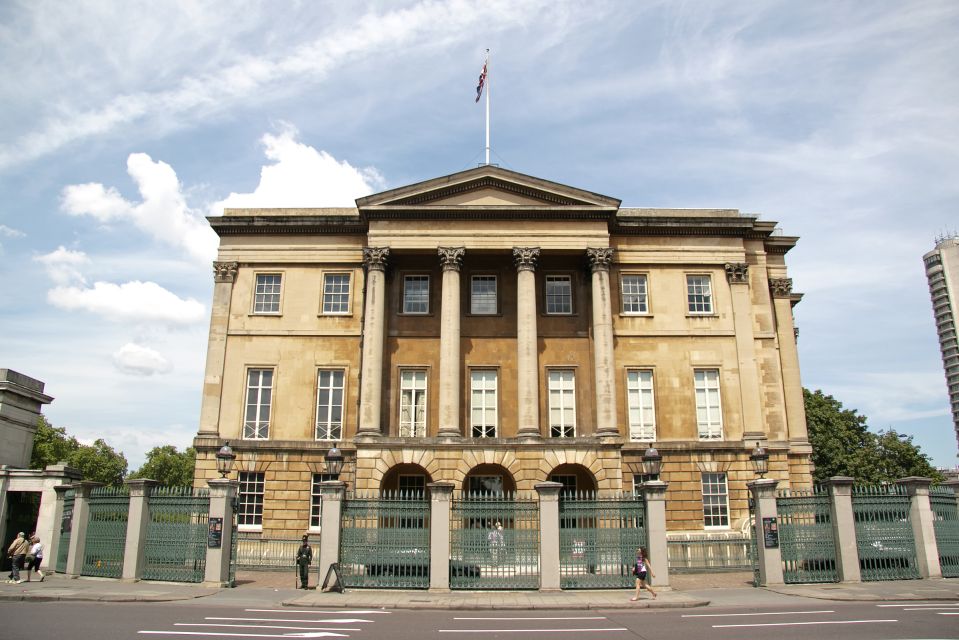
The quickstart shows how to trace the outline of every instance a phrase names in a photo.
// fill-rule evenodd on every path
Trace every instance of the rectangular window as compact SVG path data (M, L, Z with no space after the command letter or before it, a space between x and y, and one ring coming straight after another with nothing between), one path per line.
M422 370L403 370L400 374L400 416L399 433L400 437L410 437L421 438L426 436L427 396L427 383L426 372Z
M712 304L711 283L710 276L706 275L687 275L687 289L688 311L691 314L713 314Z
M429 275L411 275L404 277L403 308L403 313L408 314L425 314L429 313Z
M633 495L641 495L641 485L646 482L657 481L660 479L658 474L638 474L633 476Z
M493 438L497 436L497 370L472 370L470 374L471 397L470 401L471 413L471 430L473 438Z
M240 471L238 475L239 482L237 508L237 521L239 526L254 527L262 527L262 521L264 494L264 472L244 472Z
M269 435L270 418L272 401L273 369L249 369L248 374L246 397L246 408L243 435L244 439L267 439Z
M558 437L567 438L575 436L575 381L574 370L551 370L548 374L548 393L549 401L550 433L551 437Z
M496 276L491 275L471 276L470 313L476 315L491 315L497 313L497 280Z
M317 385L316 440L340 440L342 436L344 393L344 380L345 376L343 370L322 370L318 372Z
M722 439L722 418L718 369L703 369L694 371L694 377L696 404L698 435L700 439Z
M338 478L332 474L313 473L312 477L311 502L310 525L310 529L319 529L321 525L322 504L320 486L322 482L337 480Z
M278 314L280 311L280 301L282 274L256 274L253 314Z
M702 473L702 488L704 523L705 529L729 528L729 513L727 479L725 473Z
M572 301L571 276L553 276L547 275L545 280L546 310L546 314L572 314Z
M423 499L426 495L426 480L425 476L419 475L400 475L398 479L398 489L402 496L409 498Z
M631 274L625 274L621 276L621 286L622 308L624 314L648 314L647 293L647 279L646 275Z
M350 274L346 273L328 273L324 275L323 304L322 310L323 314L348 314L350 311Z
M653 372L649 370L628 370L627 375L627 396L629 429L630 439L634 441L652 441L656 440L653 380Z

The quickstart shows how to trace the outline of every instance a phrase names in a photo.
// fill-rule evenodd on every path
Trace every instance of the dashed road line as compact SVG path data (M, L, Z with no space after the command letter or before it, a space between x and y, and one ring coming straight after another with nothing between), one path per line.
M900 622L896 619L876 619L874 620L849 620L827 621L786 622L782 623L767 623L743 624L713 625L713 628L730 628L753 627L768 627L791 626L825 625L842 624L890 623L895 623Z
M759 616L776 615L799 615L812 614L835 613L835 610L815 610L813 611L800 611L778 612L739 613L715 614L685 614L681 616L684 618L719 617Z

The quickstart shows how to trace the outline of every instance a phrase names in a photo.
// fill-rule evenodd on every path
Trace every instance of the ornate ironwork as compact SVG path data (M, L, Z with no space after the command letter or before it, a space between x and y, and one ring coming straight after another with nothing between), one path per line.
M389 492L347 495L343 503L341 516L340 559L340 575L345 587L429 589L430 563L430 541L429 531L430 503L422 491L408 492Z
M934 515L934 527L943 578L959 577L959 507L956 494L949 488L935 486L930 488L930 502Z
M834 533L831 512L830 494L825 488L816 486L811 490L789 490L780 492L777 497L778 527L784 579L785 583L827 583L839 581Z
M508 494L464 494L453 495L450 526L451 532L450 589L512 590L540 588L540 549L539 502L535 496Z
M170 488L156 487L150 497L142 579L150 580L200 583L204 580L209 510L209 491L205 490L179 487Z
M560 538L560 582L563 589L626 588L634 585L635 579L632 574L637 548L646 546L647 538L646 529L645 504L642 497L629 494L616 494L602 497L592 492L560 496L559 510ZM666 558L658 559L665 565ZM655 566L656 559L651 559Z
M64 499L63 512L60 525L58 546L55 570L59 573L65 573L68 558L72 529L72 524L75 498L75 494L74 490L70 489L64 493Z
M910 517L910 498L902 487L892 485L888 486L866 487L858 486L853 488L852 500L859 560L862 580L869 581L908 579L919 579L914 537Z
M81 575L87 576L121 578L122 576L130 496L127 487L97 487L91 491L89 502L89 519L86 532L83 561Z

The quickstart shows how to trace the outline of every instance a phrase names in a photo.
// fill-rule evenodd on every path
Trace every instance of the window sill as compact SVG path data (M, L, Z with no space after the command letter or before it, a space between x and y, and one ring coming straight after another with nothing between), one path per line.
M718 318L720 314L716 313L688 313L687 311L686 318Z
M651 318L655 316L651 313L624 312L620 312L618 315L624 318Z
M262 533L262 525L237 525L237 531L239 532Z
M282 312L269 312L271 313L263 312L252 312L248 314L248 317L282 317Z

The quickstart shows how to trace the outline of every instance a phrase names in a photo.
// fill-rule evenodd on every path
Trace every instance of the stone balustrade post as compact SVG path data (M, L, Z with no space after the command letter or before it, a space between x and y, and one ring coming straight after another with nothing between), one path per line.
M930 503L929 488L932 482L931 478L917 477L912 476L897 480L896 484L904 487L910 498L910 517L914 538L919 572L922 578L941 578L942 574L937 542L935 534L934 523L935 517Z
M150 521L150 499L153 489L160 483L151 479L134 479L124 481L129 488L130 500L129 504L126 537L122 575L122 580L132 582L140 580L142 576L144 565L147 529Z
M88 481L83 481L73 486L75 493L74 507L71 522L70 548L68 554L65 573L68 577L75 578L80 577L84 561L87 527L89 522L90 510L89 506L91 493L94 489L103 485L103 483Z
M435 482L427 485L430 490L430 592L450 592L450 581L451 539L450 532L451 504L452 492L455 485L451 482Z
M321 503L321 531L318 570L318 588L322 585L331 565L339 562L340 531L342 506L345 499L346 483L339 481L325 481L320 483Z
M53 487L55 494L55 501L52 519L53 525L51 529L49 538L44 543L44 557L41 566L41 570L51 572L55 572L57 563L57 559L60 551L60 539L64 529L64 525L63 518L66 492L72 488L72 485L57 485Z
M854 482L854 478L842 476L834 476L824 483L829 487L831 503L831 517L833 526L837 557L836 561L840 582L861 583L861 575L856 537L854 513L852 503L852 489Z
M231 583L230 575L234 529L234 504L238 494L239 483L225 478L208 480L210 492L209 513L209 523L212 534L217 527L219 528L219 547L210 547L208 542L206 553L204 584L208 586L219 587L235 586Z
M555 482L543 482L535 485L539 500L540 528L540 591L561 591L560 572L559 498L563 484Z
M645 505L645 523L647 538L646 544L651 564L654 568L655 578L655 584L657 588L670 587L670 582L666 520L666 494L668 483L661 481L649 481L642 484L642 492Z
M747 486L751 492L754 504L755 520L753 534L756 545L758 560L760 586L779 585L784 584L781 551L778 545L767 547L765 543L765 526L777 527L777 540L778 538L778 515L775 492L778 484L778 480L772 479L760 479L747 482Z

